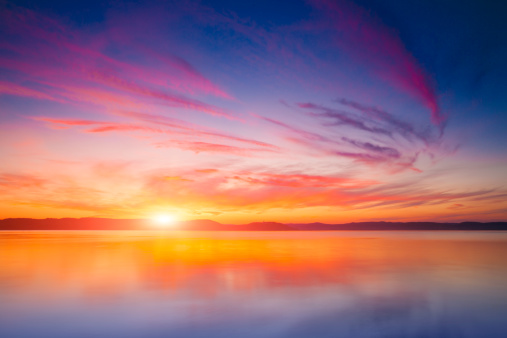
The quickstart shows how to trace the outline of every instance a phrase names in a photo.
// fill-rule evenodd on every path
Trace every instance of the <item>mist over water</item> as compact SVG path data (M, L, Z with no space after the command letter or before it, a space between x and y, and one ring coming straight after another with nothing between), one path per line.
M185 232L76 231L17 232L0 232L0 337L305 337L507 337L507 234L499 232Z

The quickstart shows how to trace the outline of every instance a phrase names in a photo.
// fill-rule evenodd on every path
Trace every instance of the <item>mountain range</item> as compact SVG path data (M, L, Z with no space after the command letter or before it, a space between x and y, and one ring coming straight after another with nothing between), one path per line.
M312 223L290 223L286 224L275 222L256 222L238 225L222 224L211 220L203 219L178 222L170 227L156 227L151 220L139 219L76 218L63 218L59 219L53 218L42 219L20 218L9 218L0 220L0 230L182 230L205 231L329 231L344 230L348 231L361 230L375 231L380 230L446 230L469 231L483 230L494 231L507 230L507 222L490 222L486 223L474 222L448 223L426 222L363 222L338 224Z

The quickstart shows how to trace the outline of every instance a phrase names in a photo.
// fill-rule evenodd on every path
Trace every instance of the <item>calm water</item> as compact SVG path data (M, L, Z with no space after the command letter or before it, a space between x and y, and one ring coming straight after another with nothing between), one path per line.
M507 234L498 232L260 232L256 233L242 232L66 232L0 232L0 337L301 337L507 337Z

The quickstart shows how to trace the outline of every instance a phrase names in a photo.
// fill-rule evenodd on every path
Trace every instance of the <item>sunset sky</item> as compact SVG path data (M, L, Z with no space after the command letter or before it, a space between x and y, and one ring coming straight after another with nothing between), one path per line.
M20 1L0 3L0 217L82 217L147 218L166 213L182 220L204 218L232 224L259 221L342 223L356 221L507 221L507 3L500 1L297 0L283 1L171 1L149 2L87 1L77 5L70 1Z

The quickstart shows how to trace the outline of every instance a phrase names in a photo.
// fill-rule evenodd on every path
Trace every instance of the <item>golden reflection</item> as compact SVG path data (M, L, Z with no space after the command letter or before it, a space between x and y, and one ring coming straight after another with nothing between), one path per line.
M320 288L328 286L336 286L349 291L370 294L398 292L400 286L410 280L417 284L418 272L424 267L424 278L442 278L459 284L461 278L453 275L463 267L488 264L493 270L500 267L505 271L507 248L503 241L452 240L446 239L429 241L415 237L406 238L390 237L310 236L300 233L286 236L266 234L262 235L203 233L176 232L150 235L131 232L101 233L74 232L58 233L0 233L0 282L2 293L19 298L51 299L57 297L85 297L91 301L113 299L139 290L163 292L168 295L205 298L212 298L227 294L245 295L282 290Z

